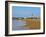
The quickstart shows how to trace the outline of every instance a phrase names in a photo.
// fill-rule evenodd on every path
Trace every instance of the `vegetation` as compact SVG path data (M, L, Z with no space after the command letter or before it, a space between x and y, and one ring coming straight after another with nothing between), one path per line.
M25 27L31 29L40 29L40 18L26 18L20 17L22 18L15 18L17 17L13 18L14 19L25 21L26 23Z
M39 19L34 20L36 19L27 19L25 20L26 22L25 28L26 27L30 29L40 29L40 19L38 20Z

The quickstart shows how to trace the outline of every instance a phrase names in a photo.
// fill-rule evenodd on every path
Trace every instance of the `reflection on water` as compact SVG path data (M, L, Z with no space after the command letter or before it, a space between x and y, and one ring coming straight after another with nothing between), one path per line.
M22 20L18 20L14 19L12 21L12 27L13 25L12 29L15 30L23 30L27 28L23 27L26 25L26 22Z

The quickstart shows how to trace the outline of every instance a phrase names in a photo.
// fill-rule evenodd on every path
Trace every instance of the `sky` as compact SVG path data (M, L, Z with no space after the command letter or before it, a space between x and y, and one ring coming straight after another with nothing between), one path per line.
M40 7L23 7L17 6L13 6L12 9L12 16L15 17L31 17L33 13L34 15L35 16L40 16Z

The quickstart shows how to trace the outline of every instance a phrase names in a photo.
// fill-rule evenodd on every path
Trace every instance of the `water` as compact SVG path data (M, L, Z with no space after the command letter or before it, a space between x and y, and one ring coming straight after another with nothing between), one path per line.
M26 22L22 20L18 20L14 19L12 21L12 30L25 30L26 28L25 29Z

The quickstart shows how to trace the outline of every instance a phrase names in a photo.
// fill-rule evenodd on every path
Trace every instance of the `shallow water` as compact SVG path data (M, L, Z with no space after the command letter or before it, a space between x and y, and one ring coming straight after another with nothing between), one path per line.
M28 28L25 28L26 22L22 20L18 20L14 19L12 21L12 30L24 30Z

